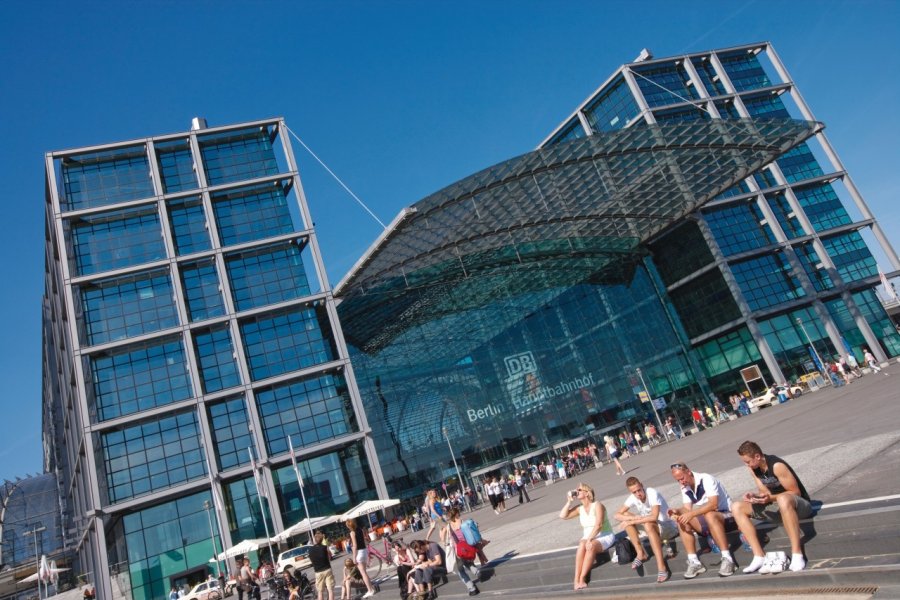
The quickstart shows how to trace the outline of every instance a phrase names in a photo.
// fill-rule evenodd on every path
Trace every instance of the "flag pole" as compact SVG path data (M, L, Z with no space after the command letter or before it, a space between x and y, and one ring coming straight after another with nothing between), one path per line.
M303 479L298 466L290 435L287 436L289 446L291 459L293 467L298 483L306 517L309 528L309 543L311 546L314 542L313 529L309 513L305 495Z
M269 533L263 499L269 496L261 491L260 483L255 460L252 450L249 446L248 451L250 458L255 483L259 500L267 543L270 553L270 560L274 567L275 563L275 557L272 549L270 533Z

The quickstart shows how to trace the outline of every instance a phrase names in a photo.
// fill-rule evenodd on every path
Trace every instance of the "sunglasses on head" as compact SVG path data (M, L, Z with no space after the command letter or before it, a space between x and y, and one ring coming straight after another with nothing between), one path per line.
M670 469L675 470L673 469L686 470L688 466L682 463L674 463L670 465Z

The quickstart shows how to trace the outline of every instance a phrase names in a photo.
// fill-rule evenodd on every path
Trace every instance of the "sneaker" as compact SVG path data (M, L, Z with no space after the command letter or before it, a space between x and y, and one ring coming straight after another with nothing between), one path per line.
M754 573L758 571L762 568L766 561L764 556L754 556L750 564L742 570L744 574L745 573Z
M364 598L369 598L373 596L374 596L375 591L368 591L361 597Z
M805 557L801 554L793 554L790 561L790 565L789 569L793 572L797 572L801 571L805 569L806 563Z
M698 562L689 562L686 570L684 574L684 579L692 579L703 573L705 573L707 569L702 563Z
M719 571L719 577L729 577L735 573L736 567L734 561L726 557L723 557L721 563Z
M762 566L758 571L758 573L763 574L768 574L772 573L773 566L773 562L766 557Z
M468 590L468 595L470 596L474 596L478 595L481 591L476 587L478 586L473 586L472 588Z

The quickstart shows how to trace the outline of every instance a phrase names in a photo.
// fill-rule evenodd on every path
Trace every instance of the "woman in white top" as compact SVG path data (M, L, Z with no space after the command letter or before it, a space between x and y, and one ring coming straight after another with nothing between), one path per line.
M615 534L601 532L605 517L605 508L603 504L595 500L593 488L584 483L580 483L576 489L569 492L566 503L559 513L559 517L566 520L578 517L583 530L576 554L574 585L575 590L584 589L588 585L586 580L594 564L597 553L607 550L615 541Z

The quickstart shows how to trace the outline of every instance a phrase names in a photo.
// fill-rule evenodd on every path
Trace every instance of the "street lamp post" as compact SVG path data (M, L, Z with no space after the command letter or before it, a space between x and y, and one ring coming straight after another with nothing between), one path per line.
M220 579L222 575L221 564L218 558L218 554L217 545L215 541L215 536L211 516L211 512L212 505L208 500L204 500L203 507L207 513L210 532L210 537L213 549L213 558L215 558L217 571L217 575Z
M658 412L653 400L650 396L649 391L644 380L641 369L637 366L636 371L639 378L644 392L647 396L648 400L650 403L660 429L663 433L667 442L670 441L667 433L662 423Z
M442 432L447 442L457 475L460 487L460 491L463 497L463 503L466 508L466 511L471 510L468 504L468 500L464 492L464 486L463 482L451 443L450 442L446 427L442 428Z
M804 326L802 319L797 316L796 321L804 335L809 345L812 350L818 366L821 373L825 368L824 364L821 359Z
M34 548L38 579L38 593L39 600L42 598L41 593L40 568L40 558L38 554L38 543L37 534L46 531L46 527L35 524L30 530L24 531L22 535L32 535L34 542Z

